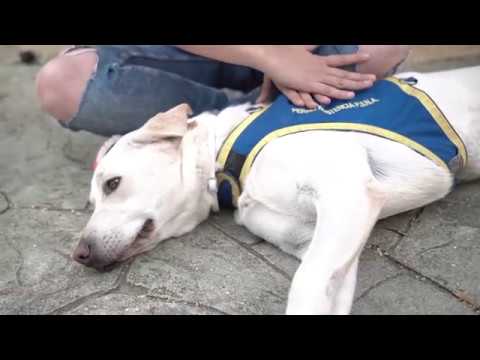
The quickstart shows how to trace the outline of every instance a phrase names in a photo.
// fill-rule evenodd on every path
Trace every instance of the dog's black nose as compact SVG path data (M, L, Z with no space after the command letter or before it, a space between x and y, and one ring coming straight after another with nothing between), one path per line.
M78 245L73 254L73 259L78 262L84 265L88 265L91 261L91 247L86 241L82 240L81 240Z

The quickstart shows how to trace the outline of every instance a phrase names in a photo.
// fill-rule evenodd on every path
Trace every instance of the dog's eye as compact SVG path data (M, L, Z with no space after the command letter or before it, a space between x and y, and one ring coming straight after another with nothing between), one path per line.
M121 179L120 177L115 177L105 182L104 186L104 190L103 188L105 194L108 195L115 191L118 187L120 185Z

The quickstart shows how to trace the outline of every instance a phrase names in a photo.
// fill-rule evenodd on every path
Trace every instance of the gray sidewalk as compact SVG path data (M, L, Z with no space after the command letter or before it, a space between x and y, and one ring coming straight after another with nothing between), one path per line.
M83 267L70 260L70 254L89 215L83 208L87 199L91 174L90 164L103 139L86 133L69 133L39 111L35 100L33 83L38 67L18 64L12 53L15 49L0 46L0 99L0 314L283 314L290 282L298 262L234 224L230 213L226 212L213 217L190 235L163 243L154 250L104 275ZM422 209L391 218L378 224L361 261L354 314L476 314L480 309L480 182L462 186L444 200ZM442 62L429 60L417 66L422 70L435 69L474 64L478 59L472 54Z

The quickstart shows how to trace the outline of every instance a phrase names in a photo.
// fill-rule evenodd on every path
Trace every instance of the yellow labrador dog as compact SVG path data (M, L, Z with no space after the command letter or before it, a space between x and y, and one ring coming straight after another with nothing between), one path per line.
M429 96L439 107L465 145L469 161L454 171L409 146L386 137L359 131L303 131L277 138L265 145L257 155L241 185L241 194L237 202L236 221L253 233L302 260L292 282L286 310L286 314L349 314L355 290L359 257L377 220L414 209L441 199L450 192L455 181L468 181L480 177L480 66L426 74L413 73L401 74L398 78L415 77L415 87ZM190 106L184 104L153 117L141 128L124 136L111 138L101 149L91 184L90 200L95 208L73 256L76 261L100 270L155 247L161 241L188 233L220 207L217 198L217 175L222 166L217 160L225 140L249 114L250 104L234 106L215 114L207 112L189 119Z

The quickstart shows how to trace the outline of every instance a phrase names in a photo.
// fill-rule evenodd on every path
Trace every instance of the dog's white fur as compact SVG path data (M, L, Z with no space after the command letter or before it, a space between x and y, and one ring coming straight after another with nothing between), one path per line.
M260 152L247 178L236 215L236 221L255 234L302 261L293 279L288 300L286 314L349 314L355 290L359 257L377 220L426 205L442 198L450 192L454 179L449 172L405 146L376 136L354 132L314 131L287 136L274 140ZM95 210L83 234L83 240L93 242L96 255L106 263L122 260L155 247L160 241L185 234L207 218L211 210L216 210L218 206L214 191L209 190L215 171L215 157L223 141L234 126L248 115L248 104L228 108L217 114L205 113L188 120L188 106L183 105L153 118L142 128L122 137L101 161L92 178L91 200L95 205ZM480 177L480 66L426 74L413 73L402 74L398 77L415 76L418 80L417 87L427 92L440 107L465 142L469 155L469 165L456 176L462 182ZM102 191L105 181L117 176L122 178L119 188L107 197ZM155 230L148 238L137 239L137 235L148 217L154 220Z

